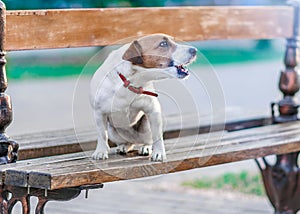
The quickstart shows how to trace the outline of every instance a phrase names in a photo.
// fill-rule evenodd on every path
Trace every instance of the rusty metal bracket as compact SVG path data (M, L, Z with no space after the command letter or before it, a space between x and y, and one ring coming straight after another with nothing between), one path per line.
M35 214L43 214L45 213L44 209L48 201L68 201L74 199L79 196L82 190L86 190L87 191L92 189L96 189L103 188L103 184L97 184L95 185L90 185L71 188L67 188L55 190L46 190L42 189L21 187L11 186L2 186L0 189L0 214L8 214L12 213L13 208L17 202L21 202L22 206L22 214L30 214L31 205L30 204L30 197L34 196L38 198L38 202L35 210Z

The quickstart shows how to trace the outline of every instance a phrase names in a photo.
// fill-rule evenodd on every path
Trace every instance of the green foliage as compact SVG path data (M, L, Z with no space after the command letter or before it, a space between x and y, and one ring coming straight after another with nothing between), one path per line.
M88 52L84 52L84 56L82 56L82 52L74 49L74 53L63 53L59 52L56 54L45 54L36 59L35 56L40 54L39 53L27 55L25 53L21 58L12 54L8 56L7 70L8 78L11 79L31 78L48 77L74 76L80 74L85 66L89 58L93 56L94 51ZM198 47L199 50L201 50L199 54L203 54L204 58L199 56L196 62L194 62L192 66L205 66L209 61L212 65L234 63L240 63L267 60L281 60L283 53L276 51L272 48L258 51L254 49L225 49L221 50L216 48L211 48L205 49ZM85 74L93 74L99 65L91 65L89 72L85 72ZM78 60L79 55L82 60Z
M249 174L249 172L245 171L243 171L239 173L226 173L213 179L209 178L196 179L192 181L188 181L183 183L182 185L184 186L188 186L199 189L221 189L227 191L232 191L255 195L259 196L263 196L266 194L265 193L261 177L259 174L253 175Z
M44 78L55 77L55 78L71 76L77 76L82 73L83 69L85 70L84 75L88 75L92 76L99 66L99 64L89 64L91 65L87 66L84 64L69 64L71 63L65 64L33 64L15 65L11 63L10 62L7 66L7 74L9 79L25 79Z
M262 50L258 50L254 48L250 49L238 49L240 48L232 49L222 49L214 48L204 49L198 48L202 51L201 52L208 60L211 64L223 64L239 62L248 62L258 60L269 60L278 59L282 58L283 54L281 51L274 50L273 48L266 49Z

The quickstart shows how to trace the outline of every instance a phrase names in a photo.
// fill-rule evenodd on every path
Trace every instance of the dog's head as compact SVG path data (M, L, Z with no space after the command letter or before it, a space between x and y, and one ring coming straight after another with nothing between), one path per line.
M129 61L134 65L139 67L144 71L151 70L151 68L156 68L161 74L162 78L166 78L170 77L178 78L182 79L188 76L188 71L185 66L191 62L196 58L197 49L194 47L186 45L176 43L170 36L163 34L151 34L153 35L146 36L132 42L129 47L125 52L122 58L125 60Z

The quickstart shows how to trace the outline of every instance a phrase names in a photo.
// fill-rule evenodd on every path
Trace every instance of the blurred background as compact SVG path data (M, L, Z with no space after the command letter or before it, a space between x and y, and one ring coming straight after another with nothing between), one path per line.
M19 133L41 131L52 129L68 128L74 126L73 111L73 98L79 75L85 83L87 89L89 80L100 64L88 61L105 47L89 47L87 48L78 48L12 52L7 52L7 73L10 84L8 91L12 96L14 111L14 122L8 129L11 134ZM226 103L226 116L228 120L237 119L241 117L264 116L270 116L269 103L279 98L280 94L277 89L277 83L280 71L283 67L283 58L285 46L285 40L241 40L193 41L188 43L198 48L199 52L197 61L193 63L193 70L200 73L204 70L216 72L224 92ZM244 0L203 0L199 1L183 0L159 0L151 1L129 0L110 1L106 0L52 0L32 0L28 1L14 0L4 0L8 10L23 9L70 8L109 7L169 6L208 5L268 5L275 6L286 3L280 0L275 1L267 0L256 1ZM251 81L262 84L259 92L262 96L256 98L256 103L252 102L252 97L258 93L253 92ZM66 103L67 108L61 108L54 113L53 103ZM209 102L201 108L203 116L209 114ZM58 125L55 119L50 120L46 123L42 122L47 120L47 116L53 114L52 118L57 118L61 121ZM28 111L22 101L28 101L28 96L32 97ZM83 117L79 122L84 126L89 124L88 119ZM47 96L48 102L40 101L39 96ZM199 98L200 105L205 103L204 99ZM27 120L34 121L28 125ZM267 84L263 79L269 80ZM268 64L268 69L263 65ZM88 103L88 99L83 102ZM89 69L86 69L88 63Z
M69 8L83 8L106 7L143 7L182 6L200 6L227 5L274 5L283 4L286 2L283 0L153 0L149 1L137 0L28 0L30 1L22 0L6 0L4 1L6 4L8 9L46 9Z
M48 77L69 76L79 74L89 58L95 54L101 47L96 48L89 48L77 50L67 50L46 51L11 53L8 54L8 60L12 59L14 63L8 63L8 77L11 79L19 79L41 77ZM148 7L157 6L161 7L168 6L197 6L232 5L277 5L286 4L285 0L154 0L150 1L134 0L3 0L8 10L41 9L85 8L128 7ZM241 41L228 43L227 41L221 42L210 41L197 44L202 52L212 64L217 64L237 62L278 57L281 53L273 50L272 41L266 40L261 40L257 41ZM266 52L260 52L263 48ZM223 51L215 51L221 49Z
M265 195L259 174L253 160L236 163L162 176L144 180L120 182L105 185L105 189L91 192L91 197L86 201L81 198L58 206L54 203L47 205L46 212L53 213L95 213L99 210L109 213L239 213L272 213L272 209ZM75 120L83 126L90 125L82 110L80 115L74 115L74 94L88 94L89 81L99 64L94 64L89 60L105 47L94 47L92 48L81 48L12 52L7 53L7 71L9 82L8 93L12 98L14 113L14 120L7 130L10 135L68 128L72 128ZM284 69L283 58L285 47L285 40L277 40L243 40L209 41L194 41L188 43L198 48L201 57L191 67L196 72L203 72L207 70L215 72L223 91L226 104L226 122L242 118L255 117L270 117L270 102L281 99L281 94L277 88L280 70ZM8 10L39 9L92 8L118 7L191 6L238 5L285 5L287 1L279 0L155 0L150 1L134 0L19 0L3 0ZM78 82L82 82L86 89L78 92ZM201 109L204 117L207 113L204 104ZM200 105L206 101L198 98ZM18 206L14 211L19 214ZM80 103L88 103L87 99ZM87 63L91 69L86 69ZM155 201L155 206L150 205ZM77 103L79 109L81 104Z

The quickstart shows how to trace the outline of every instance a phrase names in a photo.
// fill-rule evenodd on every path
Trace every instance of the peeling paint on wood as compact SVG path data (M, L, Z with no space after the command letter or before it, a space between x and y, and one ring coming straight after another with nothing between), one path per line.
M37 10L33 11L29 10L17 10L13 11L7 11L6 15L7 13L7 15L22 16L46 16L47 14L47 10Z

